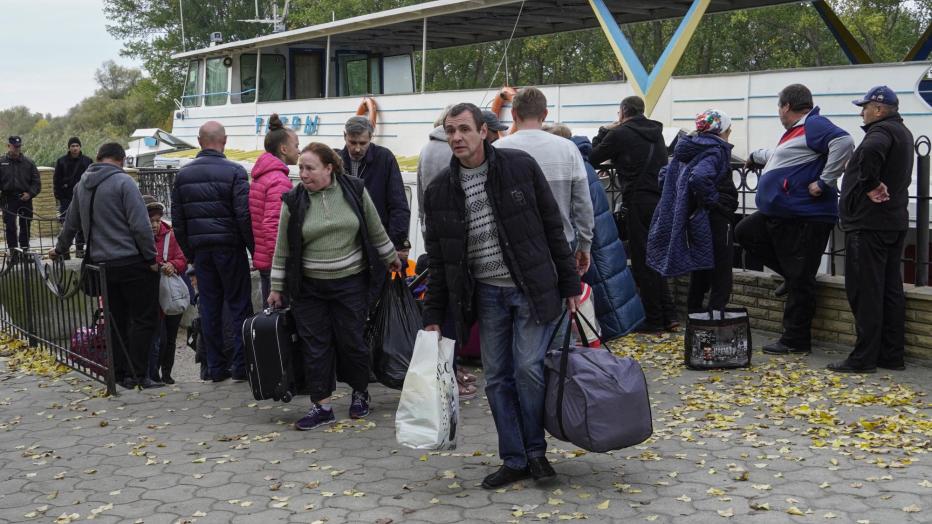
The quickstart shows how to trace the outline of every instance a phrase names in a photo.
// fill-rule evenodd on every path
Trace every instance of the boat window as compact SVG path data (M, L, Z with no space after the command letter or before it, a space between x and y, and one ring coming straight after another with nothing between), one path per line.
M369 58L367 54L361 53L337 53L337 62L339 82L338 96L354 96L372 93L369 87Z
M413 75L413 69L410 54L385 57L382 61L382 70L384 75L383 82L383 94L389 94L410 93L414 92Z
M381 57L371 57L369 60L369 93L376 94L382 93L381 84L382 86L381 77Z
M278 54L263 54L261 58L260 73L259 102L278 101L285 99L285 57ZM240 81L242 94L241 99L243 103L251 103L255 101L255 92L256 54L243 54L240 58Z
M200 68L201 64L200 60L192 60L189 63L182 100L185 107L196 107L201 105L201 91L200 78L201 80Z
M207 59L205 97L205 104L209 106L223 105L226 104L228 95L228 72L227 68L223 63L224 58L220 57Z
M292 49L291 54L291 99L300 99L323 98L322 67L322 53L318 51Z

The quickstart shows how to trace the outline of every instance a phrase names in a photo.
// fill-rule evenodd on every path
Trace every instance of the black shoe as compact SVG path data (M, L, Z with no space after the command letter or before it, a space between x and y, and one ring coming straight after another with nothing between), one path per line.
M164 375L163 380L164 384L168 385L172 385L175 384L175 380L169 375Z
M539 483L551 481L556 478L556 473L545 456L528 458L528 468L531 475L535 481Z
M659 334L665 332L665 327L660 325L650 324L644 322L638 326L634 331L638 333L649 334Z
M249 379L245 373L233 373L232 376L233 381L237 383L245 382Z
M779 298L788 295L788 289L785 281L780 284L777 287L773 292L774 296Z
M798 354L807 354L811 353L811 349L809 348L804 349L791 347L784 344L779 340L773 343L763 346L762 351L767 354L777 355Z
M905 363L901 362L889 363L878 362L876 367L889 370L902 371L906 369Z
M530 474L528 468L520 469L513 469L507 466L503 465L500 469L484 478L481 485L485 489L496 489L510 484L515 482L529 478Z
M228 372L221 372L220 374L213 377L211 378L212 382L217 383L223 382L231 378L233 376Z
M675 320L672 320L668 321L664 329L669 332L677 332L681 325L678 320L673 319Z
M131 390L137 386L137 383L135 379L128 377L119 382L119 383L123 388Z
M867 374L876 373L877 367L864 368L856 367L850 364L847 360L844 360L828 364L826 368L831 371L845 373L863 373Z
M144 389L160 388L165 386L165 384L161 382L154 381L148 378L143 378L138 382L138 386Z

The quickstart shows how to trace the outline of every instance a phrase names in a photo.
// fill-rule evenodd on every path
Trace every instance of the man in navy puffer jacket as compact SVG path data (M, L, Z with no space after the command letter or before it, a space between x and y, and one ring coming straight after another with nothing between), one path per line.
M199 130L198 139L202 149L195 160L182 168L177 175L172 192L172 223L177 240L188 260L194 263L198 284L199 300L198 304L207 355L210 378L216 383L232 377L237 381L246 380L246 375L241 330L234 329L234 349L231 364L222 350L222 310L224 301L230 309L232 325L239 326L252 314L250 270L246 250L254 251L254 242L248 205L249 185L245 168L226 159L223 153L226 142L225 128L217 122L208 120Z

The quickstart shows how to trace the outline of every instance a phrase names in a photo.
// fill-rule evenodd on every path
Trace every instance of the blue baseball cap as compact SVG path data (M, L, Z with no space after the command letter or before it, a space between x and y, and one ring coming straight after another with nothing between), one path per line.
M858 106L863 106L870 102L874 102L894 106L898 106L898 98L893 90L887 86L875 86L867 92L862 99L853 100L852 103Z

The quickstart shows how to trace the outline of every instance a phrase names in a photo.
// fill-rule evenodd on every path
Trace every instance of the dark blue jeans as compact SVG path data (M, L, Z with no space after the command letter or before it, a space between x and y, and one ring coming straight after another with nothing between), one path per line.
M543 363L548 341L554 330L554 323L538 323L532 313L526 297L518 288L500 287L477 283L476 292L482 363L486 376L486 392L498 434L500 455L507 467L518 469L526 468L528 458L543 457L546 451L543 419L545 390Z
M245 367L241 326L246 318L253 314L249 265L245 250L219 249L208 251L199 251L195 253L194 261L199 295L198 305L210 377L217 378L225 375L228 371L237 376L245 376ZM232 363L223 352L223 339L222 311L225 302L230 311L233 336L233 346Z
M33 204L31 199L25 202L19 199L18 195L3 195L8 199L4 206L3 217L7 242L10 251L18 247L25 249L29 249L30 237L31 218L33 214ZM19 227L17 232L17 222Z

